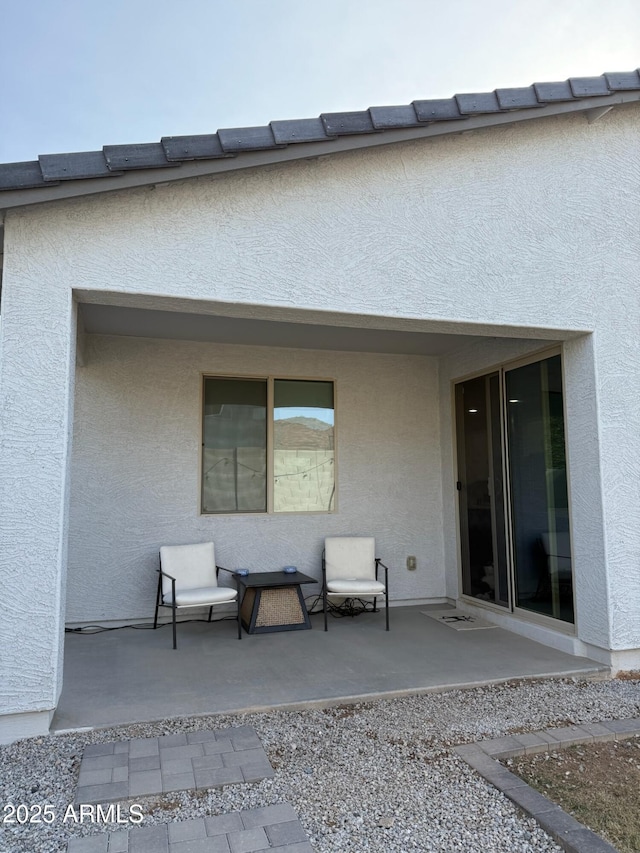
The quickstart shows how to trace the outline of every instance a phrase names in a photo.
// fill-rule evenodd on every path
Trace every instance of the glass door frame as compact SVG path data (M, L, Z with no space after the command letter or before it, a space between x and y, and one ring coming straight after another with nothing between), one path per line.
M506 375L508 371L560 355L562 375L564 443L567 449L566 381L563 346L559 345L542 349L522 357L494 364L450 381L451 394L455 505L458 573L458 597L465 602L505 615L516 616L521 619L572 636L578 633L578 617L576 603L575 571L572 566L573 576L572 590L574 622L570 623L517 606L515 599L515 560L513 540L513 524L510 463L508 450L507 423ZM500 378L500 406L502 422L501 443L505 513L505 525L508 595L508 606L476 598L463 592L463 575L461 522L459 493L455 487L455 483L460 480L455 388L458 384L497 372ZM570 473L568 465L566 471L568 502L569 538L573 557L572 509Z
M512 611L511 588L507 555L506 502L508 498L504 488L504 440L501 374L499 368L454 381L452 385L453 397L454 429L456 448L457 507L460 568L460 587L465 597L472 601L479 601L504 613ZM490 559L493 572L493 598L464 592L466 586L478 581L478 572L473 571L470 537L471 523L470 512L481 510L483 505L471 506L469 501L471 480L468 467L466 413L469 402L480 406L483 417L486 446L486 475L488 506L483 507L489 512L490 522L491 557L486 554L486 536L484 561ZM466 384L484 379L481 395L484 400L484 409L477 396L471 400L462 401ZM498 526L506 543L502 560L499 551ZM500 511L496 505L496 478L500 483ZM493 423L492 400L497 400L497 425ZM499 454L494 454L495 444L494 437L499 431ZM497 393L495 397L491 386L493 379L497 379ZM473 486L485 481L484 476L477 480L477 470ZM461 452L460 440L465 446L465 451ZM483 576L481 582L490 583ZM458 395L458 389L462 389L462 395ZM475 408L467 411L477 412Z

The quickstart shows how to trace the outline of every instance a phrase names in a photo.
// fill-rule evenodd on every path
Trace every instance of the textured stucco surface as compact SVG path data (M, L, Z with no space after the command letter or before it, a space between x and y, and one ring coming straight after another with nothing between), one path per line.
M4 713L46 711L55 707L62 683L62 633L64 622L69 476L73 406L73 375L75 356L75 308L69 290L60 287L44 301L35 276L22 289L5 286L13 273L10 257L6 263L2 302L3 317L0 362L0 558L0 569L5 607L0 626L0 710Z
M599 303L609 287L635 276L634 250L638 173L633 171L638 122L635 108L620 108L591 126L583 117L565 117L447 138L343 155L321 161L305 162L67 203L11 215L6 241L19 240L34 270L42 266L44 279L74 287L214 299L235 303L266 304L396 316L590 330L595 326Z
M392 598L396 601L444 596L437 360L429 357L341 353L229 346L133 338L88 336L86 367L77 369L68 587L67 620L132 619L153 615L159 545L215 540L217 561L228 568L249 567L266 570L291 564L319 579L324 536L346 534L375 535L378 553L392 569ZM283 515L199 515L198 472L201 429L201 373L335 378L338 512ZM410 573L404 565L408 554L417 555L418 570Z
M10 700L29 710L55 695L61 637L55 605L64 550L65 450L70 348L73 336L71 289L145 296L230 303L237 314L255 316L258 305L336 312L384 316L429 322L435 332L446 322L468 323L469 333L521 326L523 338L541 328L594 332L588 342L567 347L567 376L577 386L568 393L568 409L575 414L578 451L570 447L574 531L585 537L576 558L580 560L598 538L594 559L585 566L577 618L598 644L615 649L640 648L640 406L637 393L640 348L639 243L640 201L639 112L636 106L618 107L591 125L584 116L566 116L258 170L12 212L6 219L0 400L2 423L2 500L6 523L3 578L15 608L4 628L17 655L7 666ZM82 533L107 543L114 535L110 520ZM114 351L109 369L124 388L123 367ZM155 455L171 474L176 464L166 448ZM352 466L364 471L361 447L353 446ZM351 485L341 459L342 500ZM183 415L170 409L169 425L177 431ZM403 486L383 483L400 497ZM165 532L158 523L153 534L159 541Z

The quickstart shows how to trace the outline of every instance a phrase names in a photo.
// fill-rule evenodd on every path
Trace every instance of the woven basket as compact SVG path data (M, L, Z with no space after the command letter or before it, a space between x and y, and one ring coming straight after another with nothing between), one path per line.
M273 589L264 589L262 593L255 627L267 627L281 625L304 624L305 618L300 603L297 588L277 588Z

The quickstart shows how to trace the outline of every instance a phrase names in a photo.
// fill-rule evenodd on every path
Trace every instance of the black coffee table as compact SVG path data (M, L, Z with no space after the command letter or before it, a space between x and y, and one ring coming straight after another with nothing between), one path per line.
M318 583L315 579L299 572L291 573L277 572L256 572L245 576L235 575L241 601L240 610L243 627L249 634L310 629L311 625L301 589L301 584Z

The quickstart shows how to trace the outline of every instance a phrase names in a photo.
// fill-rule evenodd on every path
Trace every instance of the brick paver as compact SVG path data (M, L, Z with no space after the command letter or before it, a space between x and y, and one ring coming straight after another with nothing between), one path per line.
M76 803L102 803L182 790L196 790L236 783L253 782L273 776L273 770L253 727L243 725L226 729L208 730L90 745L85 748L80 768L80 774L75 799Z
M288 804L278 804L262 808L232 812L227 814L145 827L140 827L70 840L66 853L257 853L264 850L279 850L283 853L314 853L294 809Z
M544 751L561 749L580 743L597 742L640 736L640 718L619 720L547 729L533 733L502 737L459 746L453 749L459 756L523 810L537 821L547 833L559 843L567 853L616 853L616 849L565 812L542 794L532 788L496 760Z

